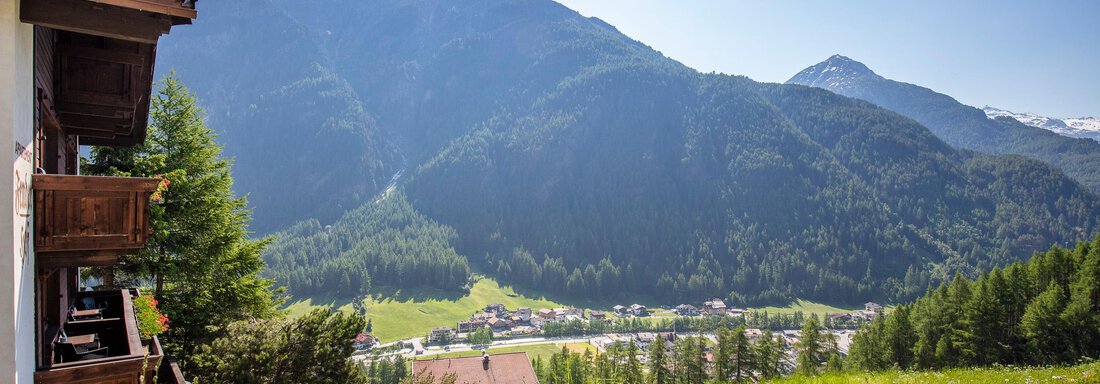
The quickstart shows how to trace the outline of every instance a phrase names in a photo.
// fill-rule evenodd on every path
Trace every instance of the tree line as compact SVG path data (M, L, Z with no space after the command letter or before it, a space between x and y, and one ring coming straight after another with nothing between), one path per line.
M394 193L380 200L347 212L341 219L331 225L323 226L316 220L307 220L279 233L264 253L269 267L265 273L287 287L292 294L306 296L317 294L344 294L351 296L370 292L372 287L431 287L455 291L461 290L470 277L470 268L465 257L457 254L452 245L458 235L453 229L430 220L415 210L402 194Z
M1100 237L1091 242L1081 242L1071 249L1056 246L1045 252L1036 254L1025 262L1012 263L1004 268L995 268L974 280L957 276L950 282L931 290L911 304L898 307L887 316L877 319L858 333L853 340L848 363L852 368L860 370L911 369L934 369L1002 364L1028 365L1067 364L1100 357Z

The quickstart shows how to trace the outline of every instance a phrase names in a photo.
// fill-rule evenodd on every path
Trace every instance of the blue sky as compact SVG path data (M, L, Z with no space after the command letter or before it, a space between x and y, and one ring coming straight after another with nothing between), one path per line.
M630 36L695 69L744 75L759 81L783 82L804 68L839 53L862 62L879 74L892 79L921 85L952 96L964 103L978 107L989 105L1020 112L1031 112L1057 117L1100 116L1100 0L1070 1L839 1L623 0L556 0L586 16L599 17Z

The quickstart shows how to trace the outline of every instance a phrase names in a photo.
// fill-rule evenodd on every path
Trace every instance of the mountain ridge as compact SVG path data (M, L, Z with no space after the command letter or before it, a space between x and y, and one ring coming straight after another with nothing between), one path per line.
M228 51L271 48L297 50L295 69L275 71L266 83L222 82L196 71L182 74L209 103L253 109L242 100L257 100L257 111L287 111L264 125L278 141L306 142L318 119L297 120L311 96L278 99L244 96L222 101L226 90L267 94L267 82L282 87L330 73L328 82L307 81L318 95L345 95L350 108L369 118L362 153L337 151L294 159L304 164L276 181L322 169L375 164L374 179L389 180L397 158L407 158L409 168L397 187L413 216L424 218L426 231L447 231L446 244L462 257L386 261L399 271L431 265L452 272L469 262L507 282L558 294L620 297L628 292L654 295L670 301L715 296L742 302L774 302L800 297L855 304L869 297L897 298L922 293L928 282L1014 260L1040 248L1082 237L1096 230L1100 199L1056 170L1034 160L956 151L918 122L867 103L809 87L758 83L741 76L699 73L593 19L546 0L471 1L459 4L393 1L347 2L340 7L317 7L291 2L245 0L238 4L204 3L226 18L204 30L207 52L161 50L165 62L195 61L221 66L238 65L245 75L263 72L264 60L236 61ZM363 284L345 283L335 267L357 268L349 282L372 273L353 256L379 241L400 241L399 249L415 248L417 240L372 236L344 229L333 239L322 228L353 228L354 214L306 222L271 248L281 284L294 279L306 287L355 290ZM251 47L223 29L239 28L235 7L284 7L302 26L250 32L250 37L283 34L274 46ZM249 120L238 133L225 132L239 162L264 163L270 144L247 142L257 123ZM280 191L284 200L255 205L259 211L306 199L310 206L333 206L324 191ZM1025 181L1036 187L1028 192L1012 187ZM245 169L255 179L270 171ZM288 217L274 227L289 228Z
M877 74L857 77L844 77L843 82L832 79L828 73L821 72L822 65L829 62L832 58L807 68L792 77L785 83L811 86L826 89L842 95L865 100L918 121L948 143L959 148L997 154L1010 154L1023 155L1052 164L1094 191L1100 190L1100 142L1065 137L1045 129L1030 126L1017 122L989 118L983 110L962 104L952 97L921 86L888 79Z

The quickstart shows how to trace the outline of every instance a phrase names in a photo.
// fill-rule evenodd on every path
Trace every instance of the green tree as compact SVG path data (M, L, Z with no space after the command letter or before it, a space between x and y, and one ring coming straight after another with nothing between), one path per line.
M1062 320L1068 332L1072 335L1071 339L1072 355L1077 356L1095 356L1100 355L1100 236L1091 246L1083 246L1078 248L1084 255L1076 280L1071 284L1069 301L1062 316Z
M1062 361L1065 353L1067 340L1065 336L1067 330L1060 317L1065 305L1065 293L1063 288L1055 282L1051 282L1050 286L1028 305L1021 323L1021 328L1028 342L1035 363L1047 364Z
M759 341L755 347L753 353L756 359L756 365L762 377L766 379L774 378L779 376L781 371L780 362L783 353L781 347L770 330L765 329Z
M698 337L683 337L678 339L675 343L674 369L673 372L674 381L679 384L689 384L702 383L707 380L705 361L705 353L702 339ZM657 339L662 339L662 337L657 337Z
M203 383L263 383L267 384L286 383L364 383L366 379L349 357L354 349L350 340L358 334L365 324L361 317L322 309L318 309L297 319L271 319L255 321L240 321L230 324L224 335L201 347L194 357L193 368L187 372Z
M671 373L669 369L669 362L666 353L666 344L663 338L658 337L654 342L650 344L648 357L649 361L649 384L665 384L672 383Z
M481 327L476 330L468 336L469 343L474 344L486 345L492 343L492 339L493 335L491 329L487 327Z
M167 178L171 182L160 203L151 207L151 221L154 231L145 248L136 254L123 260L111 273L136 284L152 278L155 295L172 323L163 342L167 352L181 359L181 365L187 367L196 348L218 336L227 324L238 320L272 316L278 303L271 281L257 275L265 268L261 253L269 239L252 240L247 229L251 215L244 197L234 197L230 162L221 157L221 146L215 142L215 133L205 125L203 113L192 93L172 74L158 83L158 90L152 99L147 137L144 143L130 148L100 147L93 149L90 160L82 166L85 174Z
M820 333L818 321L816 316L812 316L806 320L801 331L801 338L796 347L797 353L797 363L795 372L801 375L808 376L813 376L818 374L822 365L827 361L827 342L826 337Z
M641 384L644 382L644 378L640 362L637 357L639 351L633 340L631 340L625 352L626 364L618 377L623 384Z

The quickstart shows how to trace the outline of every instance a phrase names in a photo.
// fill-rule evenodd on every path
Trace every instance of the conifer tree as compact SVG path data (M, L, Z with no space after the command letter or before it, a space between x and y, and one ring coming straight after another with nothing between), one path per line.
M1061 361L1064 356L1067 341L1065 337L1066 328L1060 317L1065 305L1065 291L1057 282L1052 281L1047 290L1038 296L1029 304L1021 322L1021 328L1026 338L1033 357L1033 363L1046 364Z
M665 384L672 383L671 373L669 369L668 358L666 354L666 344L663 338L658 337L650 346L649 351L649 384Z
M191 356L198 346L211 340L230 322L255 317L271 317L278 302L270 280L258 277L265 264L260 253L268 243L268 239L252 240L247 227L251 219L246 200L233 194L230 162L221 156L221 146L215 142L216 135L205 123L203 113L192 93L172 74L160 81L152 101L146 142L130 148L101 147L93 149L90 160L82 166L85 174L141 177L165 177L170 183L159 204L151 205L151 221L154 231L145 248L134 256L125 258L111 273L136 285L151 279L154 285L153 292L171 323L163 342L166 350L181 360L181 366L187 367Z
M798 354L797 358L796 373L805 376L812 376L817 375L822 364L826 362L826 341L823 336L819 331L818 321L816 316L812 316L806 320L801 331L801 339L796 347Z
M764 379L768 379L778 377L781 371L780 366L782 351L781 347L770 330L765 329L758 344L754 348L753 354L756 358L756 367Z

